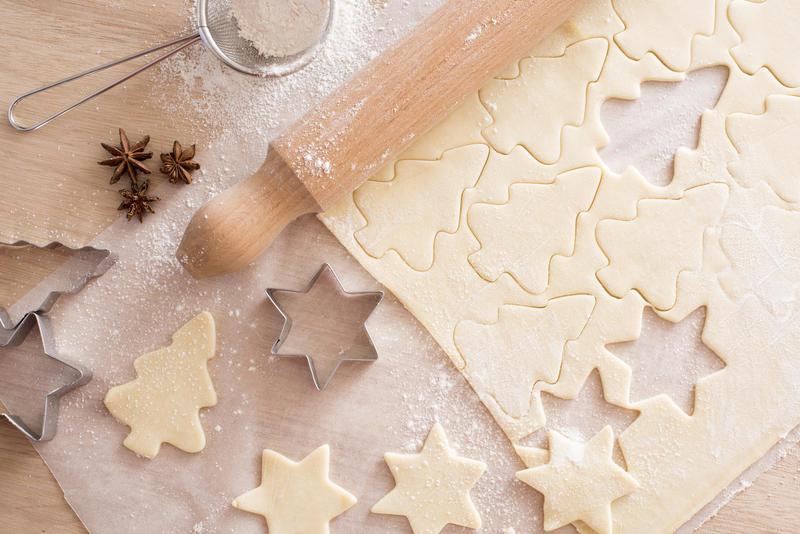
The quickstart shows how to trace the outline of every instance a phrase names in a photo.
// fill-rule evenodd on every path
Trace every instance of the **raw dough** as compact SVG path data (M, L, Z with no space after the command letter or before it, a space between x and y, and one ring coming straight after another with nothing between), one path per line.
M240 35L251 43L265 57L283 57L299 53L315 45L319 40L328 22L330 7L330 0L231 0L231 8L239 28Z
M397 216L367 220L350 197L320 217L365 268L399 297L445 350L526 461L547 462L548 451L521 448L525 437L550 426L539 399L544 391L562 399L574 399L594 369L599 373L606 401L641 414L617 438L627 473L639 483L627 497L608 499L613 533L673 532L800 422L800 190L796 189L800 132L797 125L800 71L796 63L797 7L786 1L694 0L642 2L635 0L588 0L575 16L477 93L493 123L484 125L474 98L406 151L430 159L482 137L489 153L485 166L473 187L435 181L424 185L424 190L382 200ZM609 98L637 99L642 81L681 81L689 71L719 65L730 69L727 83L715 107L701 114L698 146L676 150L672 182L659 188L634 168L612 173L597 152L610 141L599 119L602 103ZM696 381L692 416L657 390L631 400L630 385L645 378L613 354L613 344L639 339L645 307L668 321L679 323L701 307L707 308L700 340L674 340L689 345L703 342L727 366ZM461 204L459 219L450 211L448 231L438 233L432 243L432 264L422 272L397 254L370 255L354 234L385 236L381 249L411 248L414 236L401 230L406 209L439 217L439 206ZM519 192L546 191L568 176L581 176L567 194L550 196L547 205L528 193L524 208ZM550 493L580 496L580 485L553 478ZM575 307L574 315L546 313L549 306L569 301L593 303ZM403 155L375 179L407 180L393 171L403 166ZM588 511L567 498L563 517L578 518ZM589 515L598 528L607 528L606 513ZM580 532L590 532L585 522L576 520Z
M206 440L199 416L199 408L216 406L217 398L207 367L207 361L214 357L216 338L214 320L210 313L204 312L188 322L174 334L170 346L141 356L133 362L138 377L131 382L111 388L105 396L105 405L116 418L132 429L124 441L124 445L141 456L151 458L157 455L162 443L168 443L187 452L200 452L205 446Z
M486 470L486 464L456 455L449 445L443 427L437 422L433 426L419 454L385 453L385 459L396 482L396 487L371 508L373 513L382 514L403 515L407 517L414 534L438 534L448 523L478 529L481 525L480 516L468 492Z
M274 451L264 449L262 456L262 476L260 485L236 498L233 502L233 506L244 511L264 516L270 534L329 534L329 521L354 505L358 501L355 497L329 479L329 469L330 447L325 443L299 462L294 462Z
M586 443L578 443L555 431L549 432L549 459L546 464L524 470L517 473L517 478L537 489L544 495L544 528L549 531L580 520L599 534L610 534L612 529L611 502L632 492L639 484L611 459L614 437L611 428L607 426ZM564 491L565 486L570 490Z
M731 23L742 39L742 43L730 50L734 58L746 73L752 74L762 67L766 67L784 84L795 87L800 86L800 56L796 53L800 46L800 33L797 28L800 23L800 4L794 0L773 0L757 2L741 0L732 1L728 11Z

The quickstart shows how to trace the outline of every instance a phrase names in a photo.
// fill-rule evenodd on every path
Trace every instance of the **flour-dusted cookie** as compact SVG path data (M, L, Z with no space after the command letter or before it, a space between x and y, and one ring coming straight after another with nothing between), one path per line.
M613 438L612 428L607 426L586 443L576 442L552 430L549 435L550 450L547 464L530 468L516 473L519 479L544 494L544 529L550 531L575 521L582 521L599 534L610 534L612 530L611 502L631 492L638 487L637 482L624 470L612 460Z
M396 482L396 487L372 507L372 512L378 514L402 515L407 517L414 534L438 534L448 523L473 528L481 528L481 518L470 497L469 491L486 469L486 465L482 462L457 456L450 447L442 427L437 421L432 428L419 454L385 453L385 459Z
M105 396L105 404L112 415L132 429L123 444L141 456L151 458L157 455L162 443L168 443L187 452L198 452L205 447L206 440L199 416L199 409L216 405L217 397L207 367L207 361L214 356L216 340L214 319L209 312L203 312L188 322L173 335L171 345L139 357L133 363L138 377L132 381L110 389Z
M262 456L262 476L260 485L235 499L232 504L238 509L263 516L267 522L269 534L329 534L329 521L354 505L358 501L355 497L329 479L329 469L330 447L326 444L316 449L300 462L295 462L272 450L264 450Z

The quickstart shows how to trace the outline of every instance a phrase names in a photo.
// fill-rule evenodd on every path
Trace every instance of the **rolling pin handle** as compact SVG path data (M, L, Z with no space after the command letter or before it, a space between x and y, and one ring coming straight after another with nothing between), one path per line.
M201 279L237 271L252 263L290 222L302 215L321 211L319 205L277 152L270 146L265 162L261 168L250 178L225 191L195 213L188 226L178 249L177 256L180 262L194 278Z

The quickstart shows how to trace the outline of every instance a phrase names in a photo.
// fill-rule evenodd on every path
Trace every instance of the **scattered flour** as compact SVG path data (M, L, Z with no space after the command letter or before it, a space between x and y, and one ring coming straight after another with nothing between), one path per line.
M236 20L239 26L241 36L251 42L262 55L269 57L283 57L299 53L312 47L318 42L325 29L329 18L330 0L232 0L231 5Z

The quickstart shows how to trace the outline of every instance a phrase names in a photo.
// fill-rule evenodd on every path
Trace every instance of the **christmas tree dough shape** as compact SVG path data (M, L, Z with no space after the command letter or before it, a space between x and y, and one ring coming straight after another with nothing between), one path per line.
M419 454L385 453L385 459L396 482L396 487L371 508L371 512L379 514L403 515L407 517L414 534L438 534L448 523L477 529L481 527L481 518L470 497L469 491L487 468L483 462L457 456L449 445L443 428L437 421L432 428Z
M124 441L125 446L140 455L151 458L157 455L162 443L169 443L186 452L200 452L205 446L206 440L199 416L199 408L216 406L217 398L207 367L207 361L213 357L215 352L215 323L210 313L203 312L188 322L173 335L172 345L141 356L134 361L137 379L109 389L104 401L108 409L117 419L130 427L131 431Z
M245 511L264 516L268 526L269 534L329 534L329 521L354 505L358 501L355 497L329 479L329 469L330 449L327 444L319 447L299 462L295 462L274 451L265 449L262 455L262 477L260 486L245 493L234 500L232 506Z

